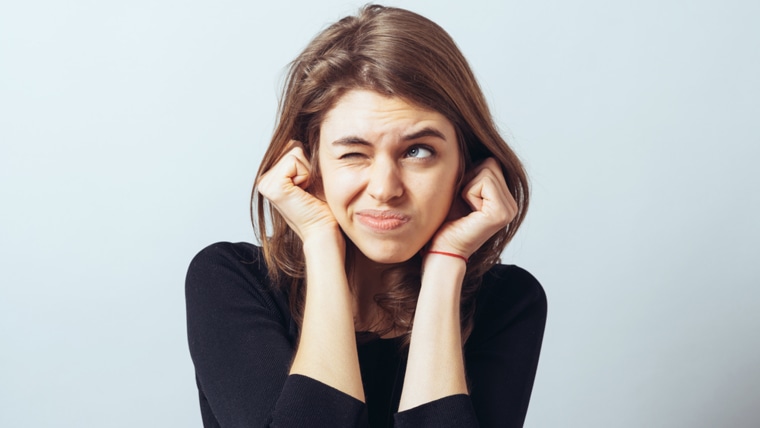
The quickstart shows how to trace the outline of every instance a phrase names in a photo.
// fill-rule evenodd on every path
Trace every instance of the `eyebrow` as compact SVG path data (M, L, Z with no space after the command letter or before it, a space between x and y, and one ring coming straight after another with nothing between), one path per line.
M444 134L435 128L427 127L413 133L402 136L400 140L409 141L427 137L434 137L446 141ZM356 145L367 146L373 145L368 141L360 137L354 136L346 136L338 139L332 142L332 145L337 146L352 146Z

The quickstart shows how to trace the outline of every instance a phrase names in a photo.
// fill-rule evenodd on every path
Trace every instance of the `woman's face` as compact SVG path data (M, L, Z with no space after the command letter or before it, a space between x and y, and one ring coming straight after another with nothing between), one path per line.
M384 263L396 263L408 260L427 243L446 218L451 206L459 173L460 152L453 124L439 113L412 105L401 99L388 97L366 90L352 90L342 96L332 110L327 113L320 130L319 160L325 200L343 231L362 253L375 262Z

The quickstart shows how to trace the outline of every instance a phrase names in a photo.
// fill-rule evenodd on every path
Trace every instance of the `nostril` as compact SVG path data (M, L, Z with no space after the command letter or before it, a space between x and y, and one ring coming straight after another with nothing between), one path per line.
M380 201L386 201L403 195L404 191L403 183L396 168L394 167L374 167L367 187L369 195Z

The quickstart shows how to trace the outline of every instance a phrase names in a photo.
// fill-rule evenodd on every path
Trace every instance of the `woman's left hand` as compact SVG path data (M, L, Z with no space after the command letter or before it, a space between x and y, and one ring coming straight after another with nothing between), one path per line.
M463 358L460 313L461 293L466 267L461 263L452 263L444 257L426 257L423 263L421 286L416 306L402 394L399 405L399 410L407 410L445 396L468 392ZM509 190L499 165L493 158L489 158L470 171L462 195L455 195L448 217L432 238L427 249L431 252L443 252L459 255L467 259L491 237L497 232L507 226L517 213L517 205ZM471 211L466 209L465 203L469 205Z
M455 199L449 216L449 220L444 223L431 240L428 250L454 253L468 258L492 236L497 232L507 226L517 213L517 203L510 192L503 175L499 164L492 158L488 158L470 172L473 177L466 185L461 194L462 199L469 205L472 211L464 216L457 207L459 201Z

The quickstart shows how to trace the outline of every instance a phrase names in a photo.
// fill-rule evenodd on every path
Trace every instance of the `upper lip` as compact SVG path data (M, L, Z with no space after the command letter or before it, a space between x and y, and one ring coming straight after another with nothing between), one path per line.
M408 220L409 216L403 213L398 211L389 210L367 209L356 212L357 215L371 217L377 219L387 219Z

